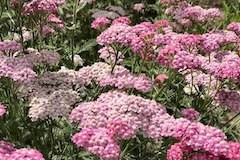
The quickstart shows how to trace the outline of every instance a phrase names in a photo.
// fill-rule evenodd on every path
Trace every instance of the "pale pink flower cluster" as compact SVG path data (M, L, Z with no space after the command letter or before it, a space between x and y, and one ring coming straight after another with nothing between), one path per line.
M21 44L15 41L9 40L3 40L5 41L1 41L0 44L0 55L1 53L1 52L5 54L8 54L17 52L22 50L22 48Z
M93 81L97 82L101 86L112 86L121 89L125 88L129 89L130 88L134 88L139 91L143 92L147 92L151 89L153 84L150 78L143 74L137 75L133 74L128 70L122 66L116 65L113 71L113 73L111 73L112 67L109 65L105 63L101 62L96 62L98 63L94 63L92 66L88 66L81 68L78 72L78 77L83 80L84 84L89 84Z
M212 76L211 79L209 74L206 74L200 71L194 71L191 73L187 73L189 74L185 75L186 81L190 84L194 83L193 84L193 85L206 87L213 86L213 87L217 86L218 82L215 77Z
M1 57L0 60L0 77L4 77L13 79L15 81L22 83L26 83L32 80L36 75L36 74L32 69L32 64L30 63L25 59L16 57L17 58L7 57Z
M205 9L200 6L193 6L189 4L185 1L181 2L176 5L173 5L169 7L166 11L166 13L172 15L175 20L180 24L184 26L190 26L194 23L204 23L218 19L222 17L222 14L220 10L216 8L213 8Z
M133 10L134 10L138 12L142 11L145 7L146 6L142 3L135 3L133 6Z
M113 19L112 25L116 25L123 24L128 25L132 22L131 21L128 17L120 17L116 18L114 21Z
M23 42L28 41L32 39L32 35L30 31L26 30L28 29L24 27L22 29L23 41L25 41ZM19 34L15 33L14 34L14 38L13 39L18 42L22 41L21 40L21 38Z
M171 146L167 151L167 156L166 160L184 160L184 155L188 153L191 153L191 149L182 143L180 142L181 143L176 143L172 145Z
M30 107L28 116L30 117L32 121L42 120L45 119L49 118L66 117L70 114L73 105L78 102L78 96L77 92L70 89L66 90L57 90L50 94L44 96L40 95L35 95L35 97L31 98L29 106Z
M102 45L107 46L114 44L118 44L126 46L130 45L132 39L135 35L136 34L132 33L132 27L125 24L119 24L115 25L112 25L100 34L97 38L97 40L98 44Z
M103 59L106 62L110 64L114 64L117 59L116 65L117 64L121 64L123 63L124 55L123 56L122 52L118 51L118 53L115 53L114 49L111 47L105 47L101 48L99 51L98 49L98 53L100 53L100 54L99 58Z
M240 94L239 92L234 90L234 91L221 90L217 92L214 98L215 98L215 100L218 104L222 106L226 106L229 109L234 112L240 112Z
M111 22L108 18L104 17L99 17L95 19L91 24L91 28L97 29L98 30L102 28L111 23Z
M23 13L27 15L30 15L40 13L46 13L44 14L51 13L56 13L57 9L57 5L55 0L31 0L31 1L24 4L23 7Z
M38 151L34 149L23 148L19 149L15 149L13 145L11 143L4 141L0 141L0 159L3 160L45 160L42 154Z
M6 107L0 103L0 117L4 116L4 115L6 112Z
M169 77L165 74L159 74L155 79L155 83L160 84L158 85L162 85Z
M40 52L34 49L30 48L27 49L28 54L25 54L23 57L29 62L34 65L52 65L57 64L60 60L60 56L57 52L53 51L45 50L40 51Z
M54 14L50 14L47 18L48 23L55 25L59 28L62 29L60 28L64 28L64 22L58 17Z
M23 89L21 95L28 98L30 102L29 106L30 106L29 112L28 116L30 117L32 121L42 120L51 117L49 118L63 117L67 117L71 111L72 107L80 100L78 93L70 88L72 88L78 84L80 80L77 79L76 71L66 69L62 69L57 72L46 72L39 76L29 83L25 84Z
M189 120L193 121L198 119L200 115L200 113L193 108L185 108L187 109L182 109L181 111L181 115L185 118Z

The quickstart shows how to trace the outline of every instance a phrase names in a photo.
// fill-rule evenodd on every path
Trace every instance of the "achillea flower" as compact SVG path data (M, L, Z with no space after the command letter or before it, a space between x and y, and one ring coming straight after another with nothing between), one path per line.
M37 95L31 99L29 106L30 106L29 113L29 115L28 115L31 119L33 121L42 120L50 117L52 118L56 118L61 116L63 117L67 117L71 111L72 106L78 101L78 96L77 92L69 89L70 90L57 90L50 94L44 96L42 95Z
M225 106L231 110L231 111L236 112L240 112L240 93L237 91L233 91L221 90L217 92L214 98L217 103L222 106Z
M231 160L239 160L240 158L240 143L236 142L228 142L229 148L229 149L226 154L225 156Z
M23 7L23 13L27 15L30 15L38 13L47 14L52 13L56 13L57 9L57 5L55 1L56 0L33 0L29 2L24 4Z
M230 23L227 27L228 30L233 31L238 35L240 35L240 23L236 22L231 22L233 23Z
M168 148L167 154L167 158L165 159L170 160L184 160L184 158L185 156L183 155L191 153L191 148L183 144L184 143L178 142L180 143L176 143L172 145L171 146L169 150Z
M220 156L215 156L209 153L197 153L193 154L190 158L192 160L219 160L226 159Z
M31 81L36 75L36 74L32 69L32 65L25 59L21 58L3 57L1 58L0 59L0 77L4 77L14 79L12 80L17 81L20 83L27 83Z
M132 22L131 21L128 17L120 17L116 18L114 21L113 19L112 25L123 24L128 25Z
M158 21L154 22L154 27L157 28L162 28L170 26L169 25L169 24L168 20L162 19L160 20L156 20Z
M135 136L135 132L134 132L133 128L131 128L128 124L123 121L119 120L112 120L114 121L110 121L107 123L107 127L110 131L109 133L118 139L127 139L131 138Z
M133 10L137 11L138 12L142 11L145 7L143 3L135 3L133 6Z
M60 55L56 52L55 51L43 50L39 52L37 50L30 48L27 49L28 53L29 54L25 54L24 57L25 59L26 57L27 61L34 65L52 65L57 64L60 60Z
M4 115L6 112L6 107L0 103L0 117Z
M64 28L64 22L54 14L50 14L47 18L48 23L54 24L58 27L60 28Z
M198 117L199 119L200 113L199 112L192 108L189 108L181 110L181 115L185 118L191 121L193 121L197 119Z
M51 35L51 34L55 33L55 30L51 27L48 25L44 25L42 29L42 36L46 37Z
M16 150L13 145L13 144L10 143L5 141L0 141L0 159L1 157L1 156L5 154L5 155L9 155Z
M231 54L227 54L229 55L222 56L222 57L220 61L215 61L211 62L208 66L209 72L215 76L217 78L221 79L225 79L238 80L240 76L240 59L237 55Z
M102 45L107 46L114 44L119 44L125 46L129 46L133 38L137 36L133 33L132 32L132 27L129 26L124 24L116 24L118 25L113 25L108 28L100 34L97 38L97 40L98 44Z
M152 83L151 79L146 76L143 74L139 75L135 75L131 73L125 68L116 64L115 68L111 74L112 67L109 65L105 63L99 62L97 63L96 63L91 66L84 67L79 70L78 73L79 78L83 80L86 85L91 83L91 81L94 81L100 84L100 86L112 86L116 87L120 89L127 88L134 88L139 91L143 92L147 92L151 89L153 84Z
M72 136L72 140L78 147L82 147L86 149L88 151L100 157L105 160L116 160L119 158L120 154L120 148L116 139L110 134L110 130L105 128L89 129L91 128L84 128L79 132Z
M155 83L159 84L160 85L164 83L166 79L167 81L168 77L166 74L159 74L155 79Z
M5 41L0 42L0 55L1 53L1 52L8 55L8 54L12 54L14 53L22 50L22 48L21 44L15 41L7 40L3 40Z
M10 160L21 160L19 159L24 160L46 160L42 157L44 156L38 151L34 149L21 148L23 149L18 149L13 152L12 153L8 158Z
M98 30L104 27L108 24L110 24L110 20L108 18L104 17L99 17L95 19L91 24L91 28L97 29Z
M196 69L200 67L201 66L201 62L199 58L198 59L197 55L193 54L183 51L179 51L173 58L171 66L172 66L172 68L176 69L180 70L179 69L183 70L188 69Z
M199 86L208 87L210 86L212 88L216 87L218 82L215 77L214 77L209 74L206 74L200 71L196 71L192 72L192 73L193 74L189 73L185 76L186 80L189 84L191 84ZM210 79L211 76L211 80Z
M28 29L24 27L22 29L23 37L23 41L25 41L23 42L28 41L32 39L32 33L31 35L30 31L26 30ZM13 39L18 42L20 42L21 38L19 34L15 33L14 34L14 38Z
M106 62L110 64L114 64L117 59L116 65L117 64L121 64L123 63L124 55L120 52L118 53L118 57L116 57L117 55L112 47L105 47L101 48L98 52L99 54L100 52L100 54L99 58L103 59Z
M92 128L105 127L109 126L109 122L117 120L117 121L121 121L125 123L133 129L135 134L139 130L148 131L149 123L150 118L152 114L159 113L159 115L166 113L165 109L162 105L158 104L154 101L148 100L141 97L136 96L127 94L123 92L114 91L110 91L107 93L103 93L96 101L83 103L77 107L73 109L70 115L70 121L79 123L79 128ZM127 135L132 135L132 130L130 134Z

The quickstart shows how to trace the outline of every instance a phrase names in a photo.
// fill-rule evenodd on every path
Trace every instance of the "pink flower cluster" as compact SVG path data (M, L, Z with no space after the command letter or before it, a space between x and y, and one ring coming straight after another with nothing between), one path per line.
M23 13L27 15L29 15L39 13L46 13L44 14L51 13L56 13L57 9L57 5L55 0L32 0L29 2L24 4L23 7Z
M164 136L165 137L172 137L182 141L183 144L189 147L194 151L203 150L217 156L221 156L227 154L229 150L229 144L226 140L226 137L223 132L219 129L212 127L204 125L198 122L188 120L183 118L177 119L167 114L165 108L154 101L149 100L138 97L133 95L129 95L123 92L111 91L107 93L103 93L96 101L86 102L81 104L73 110L70 116L70 120L74 122L78 122L80 128L106 128L110 121L118 120L122 121L131 126L135 134L140 131L146 137L157 139L159 139Z
M0 117L4 115L6 112L6 107L0 103Z
M215 76L217 78L223 79L227 79L238 80L240 77L240 57L239 57L235 54L234 53L230 53L230 54L225 55L224 54L220 60L217 60L210 63L208 67L209 68L209 72Z
M133 6L133 10L134 10L138 12L142 11L145 7L146 6L142 3L135 3Z
M84 128L79 132L72 136L72 141L79 147L83 147L88 151L100 157L105 160L116 160L119 158L120 148L116 139L111 134L109 129L103 128L92 129L88 128Z
M1 53L1 52L5 54L8 54L17 52L22 50L22 48L21 44L20 44L15 41L7 40L3 40L5 41L0 42L0 55Z
M136 34L132 33L132 28L129 26L125 24L116 24L118 25L113 25L111 26L100 34L97 38L97 40L98 44L106 46L112 45L114 44L118 44L126 46L130 45L132 39L135 35Z
M185 118L191 121L193 121L197 119L198 117L199 119L200 113L199 112L192 108L189 108L181 110L181 115Z
M225 106L231 110L231 111L236 112L240 112L240 93L237 91L233 91L221 90L217 92L215 96L215 100L219 105L224 106Z
M116 18L114 21L113 19L112 25L118 25L120 24L125 25L123 24L128 25L132 22L131 21L128 17L120 17Z
M184 26L190 26L194 23L204 23L218 19L222 17L222 14L220 10L216 8L203 9L201 6L193 6L184 1L177 4L178 5L173 5L169 7L166 11L166 13L172 15L175 20L180 24Z
M107 18L105 17L99 17L95 19L91 24L91 28L93 28L98 30L104 27L109 24L110 24L111 21Z
M52 65L57 64L60 60L60 55L56 52L55 51L43 50L39 52L37 50L30 48L27 49L28 54L25 54L23 57L29 62L34 65Z
M238 35L240 35L240 23L238 22L233 22L231 23L227 26L227 28L228 30L233 31Z
M38 151L34 149L20 148L22 149L15 149L12 144L5 141L0 141L0 159L3 160L35 160L44 160L43 155Z
M98 53L100 53L99 59L100 58L102 59L109 64L114 64L115 62L116 61L117 61L116 64L122 64L123 62L124 56L121 52L115 53L114 49L111 47L105 47L101 48L99 51L98 49Z
M32 65L26 59L20 58L5 57L1 57L0 60L0 77L12 78L15 81L17 81L21 83L26 83L32 80L36 75L36 74L32 69Z
M95 63L91 66L84 67L79 70L77 74L78 74L78 78L82 80L81 84L90 84L92 80L93 81L97 82L102 86L113 86L120 89L127 88L134 88L139 91L144 92L148 92L152 87L153 83L150 78L143 74L139 75L135 75L122 66L116 65L114 71L113 69L113 73L111 73L111 66L105 63L101 62L96 62L98 63Z

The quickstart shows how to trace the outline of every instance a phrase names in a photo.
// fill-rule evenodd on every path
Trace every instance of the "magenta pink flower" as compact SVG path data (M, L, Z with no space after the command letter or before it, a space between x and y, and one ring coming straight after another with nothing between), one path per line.
M0 43L0 55L2 51L4 53L6 53L4 54L14 53L22 50L22 48L21 44L15 41L9 40L5 40L1 42Z
M227 27L227 29L233 31L238 35L240 35L240 23L236 22L234 22L230 23Z
M24 4L23 7L23 12L27 15L29 15L37 13L42 13L46 14L51 13L56 13L57 9L56 1L54 0L33 0L29 2Z
M13 152L10 155L8 159L11 160L21 160L19 159L24 160L44 160L43 155L38 151L34 149L33 149L21 148L23 149L18 149Z
M114 21L113 19L112 25L119 24L123 24L127 25L131 23L131 20L127 17L120 17L116 18Z
M181 110L181 115L185 118L192 121L197 120L195 119L199 118L200 114L199 112L192 108L189 108Z
M97 29L98 30L104 27L108 24L110 24L110 20L108 18L104 17L99 17L95 19L91 24L91 28Z
M80 132L72 136L72 140L78 147L82 147L86 149L88 151L100 157L105 160L116 160L119 158L120 154L120 148L117 141L116 140L110 133L110 130L105 128L91 129L87 128L83 128Z

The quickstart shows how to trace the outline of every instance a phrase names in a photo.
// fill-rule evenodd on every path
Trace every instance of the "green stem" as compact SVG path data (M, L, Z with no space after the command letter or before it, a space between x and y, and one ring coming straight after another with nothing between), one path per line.
M75 34L76 26L77 16L77 12L78 4L79 0L75 0L73 6L73 18L72 22L74 27L72 31L71 42L71 60L74 67L74 54L75 40Z

